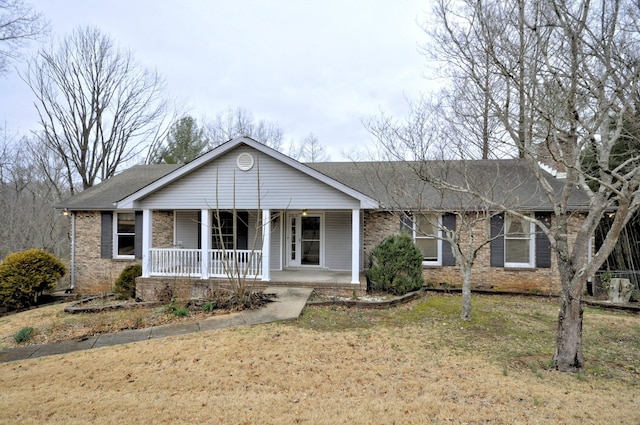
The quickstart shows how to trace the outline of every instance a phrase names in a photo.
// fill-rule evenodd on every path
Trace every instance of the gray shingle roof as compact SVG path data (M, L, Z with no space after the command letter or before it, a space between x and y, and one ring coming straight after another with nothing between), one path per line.
M478 197L434 183L442 180L453 186L468 188L470 192L478 193L509 208L543 211L553 209L550 200L529 164L524 160L511 160L436 161L414 162L367 162L347 163L343 162L311 163L307 165L379 201L383 208L448 210L475 209L484 209L488 206ZM570 210L582 210L589 206L589 199L581 189L573 188L569 204ZM540 169L541 174L556 192L559 194L565 182Z
M180 165L172 164L155 164L153 165L138 165L128 169L86 190L64 200L55 207L60 208L65 208L76 211L83 210L114 210L114 203L132 194L180 167Z
M524 160L476 160L472 161L382 162L340 162L310 163L305 165L339 182L380 202L382 208L452 210L486 208L485 204L474 196L429 183L435 177L456 186L467 187L511 208L543 211L552 209L552 205L530 167ZM180 167L179 165L158 164L135 166L91 188L61 202L58 207L73 210L113 210L116 203ZM582 210L590 204L585 193L576 187L570 198L569 210ZM551 186L559 193L565 182L541 171Z

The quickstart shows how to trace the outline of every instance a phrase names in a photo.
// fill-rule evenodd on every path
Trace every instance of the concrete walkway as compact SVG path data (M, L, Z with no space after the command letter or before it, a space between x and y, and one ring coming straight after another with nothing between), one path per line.
M0 351L0 362L8 362L12 361L66 353L151 339L196 332L213 330L237 326L245 326L298 318L312 292L312 288L269 287L264 290L264 293L277 295L275 299L260 309L243 311L226 315L216 316L195 323L171 324L109 334L105 334L74 340L51 344L21 346Z

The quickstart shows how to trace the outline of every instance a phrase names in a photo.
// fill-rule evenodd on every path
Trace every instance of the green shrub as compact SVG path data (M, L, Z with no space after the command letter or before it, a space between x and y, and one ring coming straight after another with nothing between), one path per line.
M184 317L189 315L189 311L188 307L180 307L176 309L175 309L172 314L176 317Z
M10 254L0 265L0 304L13 308L24 307L36 303L39 296L46 291L54 289L58 280L66 274L66 268L56 257L39 248Z
M137 264L126 266L116 280L113 291L118 299L124 299L135 298L135 278L142 275L142 270L141 265Z
M370 289L374 291L382 291L397 295L402 295L421 288L424 283L422 275L422 254L413 241L405 232L401 234L389 236L374 248L370 258L370 267L367 273Z
M34 334L35 330L34 328L30 327L23 327L14 335L14 339L17 343L21 343L29 341Z

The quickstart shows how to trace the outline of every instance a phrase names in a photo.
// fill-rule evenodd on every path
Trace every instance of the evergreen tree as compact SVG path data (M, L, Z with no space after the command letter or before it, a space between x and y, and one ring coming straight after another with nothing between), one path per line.
M184 164L189 162L201 155L206 151L208 143L204 136L203 129L199 127L195 119L190 116L185 116L177 121L169 131L165 145L161 146L157 152L152 158L152 163L180 164Z

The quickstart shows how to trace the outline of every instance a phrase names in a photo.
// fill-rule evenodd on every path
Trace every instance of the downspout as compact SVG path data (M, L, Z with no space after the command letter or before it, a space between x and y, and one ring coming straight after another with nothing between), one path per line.
M75 213L71 212L71 243L70 250L71 248L70 271L70 281L71 279L70 287L64 292L71 293L75 286L75 237L76 239L75 230Z

